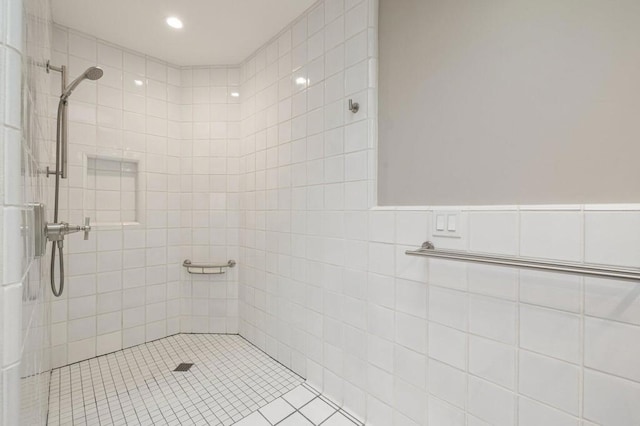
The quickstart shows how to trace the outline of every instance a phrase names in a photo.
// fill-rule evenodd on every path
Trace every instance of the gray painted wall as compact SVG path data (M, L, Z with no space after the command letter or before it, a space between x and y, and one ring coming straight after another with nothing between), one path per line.
M534 1L476 0L380 0L379 67L379 205L451 205L640 202L640 55L640 3L636 0L538 0Z

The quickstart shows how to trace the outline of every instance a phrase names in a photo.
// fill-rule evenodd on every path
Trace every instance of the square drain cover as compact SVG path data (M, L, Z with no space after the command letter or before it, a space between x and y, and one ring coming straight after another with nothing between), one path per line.
M181 363L172 371L177 371L181 372L188 371L193 365L193 363Z

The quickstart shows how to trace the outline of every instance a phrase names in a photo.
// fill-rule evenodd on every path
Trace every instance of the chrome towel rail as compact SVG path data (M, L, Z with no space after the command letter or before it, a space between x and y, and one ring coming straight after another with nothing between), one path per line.
M190 259L185 259L182 265L183 267L187 268L188 273L193 274L224 274L226 268L233 268L236 264L235 260L230 260L225 264L220 265L210 264L193 264Z
M605 278L610 278L626 280L640 280L640 269L634 268L623 268L597 265L585 263L554 261L550 261L521 257L478 254L455 250L436 249L432 242L426 241L419 250L408 250L404 252L408 255L418 256L476 263L497 265L501 266L539 270L563 273L576 274L580 274Z

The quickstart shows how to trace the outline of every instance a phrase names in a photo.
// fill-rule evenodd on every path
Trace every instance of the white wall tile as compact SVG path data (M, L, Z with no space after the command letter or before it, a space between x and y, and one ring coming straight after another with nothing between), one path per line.
M424 424L426 419L427 409L425 402L426 394L423 390L417 388L397 378L394 382L394 395L398 411L399 411L417 423L415 424Z
M91 61L95 61L97 56L97 47L96 40L91 37L74 32L69 32L68 37L68 42L69 54L75 56Z
M605 279L589 278L585 278L585 313L592 316L620 321L640 325L640 300L634 296L640 289L639 285L630 282Z
M519 398L518 420L518 424L524 426L535 426L545 424L543 425L556 426L578 426L579 420L560 411L526 398Z
M2 315L3 335L2 339L3 355L3 367L7 367L20 361L22 350L22 299L23 285L19 284L7 285L0 289L2 293L3 317Z
M106 65L112 67L121 69L123 66L123 54L122 50L114 46L109 45L98 41L97 46L97 56L98 64L102 65Z
M640 381L640 366L637 362L640 351L640 327L621 323L593 318L585 318L585 324L584 361L586 366L634 380Z
M640 397L640 384L590 370L586 370L584 377L584 417L598 424L625 425L637 424L640 420L640 408L637 403Z
M513 394L488 382L469 376L468 398L468 411L491 424L496 425L512 425L515 420L515 408L516 402Z
M514 303L498 299L484 297L472 295L469 298L469 331L475 334L487 337L506 343L514 343L516 336L516 307Z
M608 264L635 267L640 265L638 259L640 255L640 238L634 230L640 225L640 213L636 211L598 212L585 212L585 262Z
M520 227L521 241L520 253L522 256L535 257L574 261L582 261L582 212L564 211L549 212L541 211L522 211L520 217L521 223Z
M395 213L392 211L379 211L373 210L369 212L369 238L373 241L380 242L393 243L395 240Z
M396 313L396 342L408 348L420 353L425 353L426 349L426 322L424 319L400 313Z
M96 355L96 351L95 338L87 338L89 339L81 340L69 343L68 348L68 362L72 363L91 358Z
M427 361L425 355L416 352L396 344L394 359L395 364L394 369L394 374L398 377L422 389L425 389L426 383L426 375Z
M406 280L396 279L396 300L395 309L398 311L422 318L427 318L427 286L422 282L410 281Z
M372 272L390 276L394 275L395 261L395 255L394 246L390 244L377 243L369 243L369 265L368 269Z
M579 316L547 309L525 306L520 306L520 345L524 348L575 363L580 363L580 331L581 325Z
M21 57L19 53L12 49L3 49L4 57L4 70L5 74L3 90L4 94L3 101L4 120L5 124L14 128L19 129L21 124L21 119L20 110L15 106L20 105L21 95L20 86L14 83L21 81Z
M428 420L429 424L443 424L454 426L465 426L465 415L463 411L438 399L433 397L429 397L428 404Z
M579 413L580 372L579 367L554 359L541 356L525 351L521 351L519 369L519 390L524 394L551 405L562 410L575 415Z
M369 10L368 11L369 2L362 2L358 6L349 10L345 15L346 37L348 38L366 28L367 24L367 17Z
M15 0L9 0L6 4L6 8L7 18L5 23L6 27L6 44L17 50L23 50L23 30L22 23L23 11L22 2Z
M518 212L514 211L506 212L487 212L478 211L469 213L469 246L470 250L481 252L513 255L517 255L519 244L519 235L518 231L519 219Z
M428 329L428 355L432 358L461 369L464 369L467 363L467 339L466 334L462 332L449 327L444 326L434 323L430 323Z
M526 271L522 270L520 273L520 300L524 302L572 312L580 312L582 301L582 277L565 274L558 274L535 271Z
M470 292L476 293L512 300L517 299L519 275L517 270L509 268L499 267L491 265L469 264L467 268L467 275L469 288Z
M429 259L429 284L464 290L468 289L468 281L467 266L465 263L438 259Z
M429 320L462 330L466 330L468 322L468 295L463 292L432 287L429 292Z
M469 336L469 372L470 372L491 382L513 390L515 386L515 352L513 348L491 340L473 336Z
M437 397L453 405L461 408L465 407L465 403L467 399L466 393L467 379L464 372L434 360L430 360L428 366L429 391Z
M423 242L427 240L428 236L429 217L427 212L415 211L396 211L396 222L395 226L396 230L396 243L398 244L409 245L419 247Z

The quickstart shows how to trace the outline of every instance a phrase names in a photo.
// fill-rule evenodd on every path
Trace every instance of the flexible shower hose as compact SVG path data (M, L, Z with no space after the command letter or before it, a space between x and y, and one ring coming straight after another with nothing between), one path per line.
M52 250L50 272L50 279L51 289L55 297L60 297L64 289L64 268L63 245L63 240L58 241L52 241ZM62 132L62 123L64 116L66 104L66 100L60 100L57 113L56 144L56 158L55 181L54 210L54 223L58 222L59 199L60 181L61 146ZM59 287L56 286L55 273L56 247L58 249L59 255Z
M63 252L63 246L62 241L52 241L52 251L50 272L51 274L51 289L55 297L59 297L62 295L64 287L64 275ZM56 251L56 247L58 248L60 261L59 262L60 277L59 282L59 287L60 288L56 289L55 280L55 267Z

